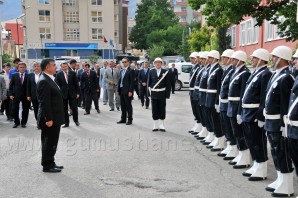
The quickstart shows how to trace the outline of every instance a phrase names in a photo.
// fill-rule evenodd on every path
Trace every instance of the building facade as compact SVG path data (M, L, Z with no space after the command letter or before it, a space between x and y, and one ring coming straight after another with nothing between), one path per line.
M127 41L127 35L121 33L123 29L127 28L127 24L123 24L123 16L128 13L123 12L123 8L127 2L120 0L33 0L22 0L23 6L25 33L25 45L27 49L27 58L29 63L47 57L53 58L58 56L78 56L83 60L88 60L90 56L97 55L105 59L113 59L117 51L123 51L123 41Z
M188 0L169 0L171 5L174 12L179 18L179 22L181 25L185 25L190 24L199 20L201 16L201 13L198 11L194 11L188 4Z

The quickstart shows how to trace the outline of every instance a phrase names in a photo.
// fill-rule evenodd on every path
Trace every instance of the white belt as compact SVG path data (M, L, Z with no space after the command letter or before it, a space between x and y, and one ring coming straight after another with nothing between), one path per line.
M230 101L227 99L223 99L219 98L220 102L223 103L228 103Z
M212 90L208 89L207 92L208 93L217 93L217 90Z
M288 124L292 126L294 126L298 127L298 121L296 121L288 120L287 123Z
M203 92L207 92L207 89L199 88L199 91Z
M265 110L264 113L263 112L265 119L272 120L276 120L281 118L281 115L279 114L273 115L269 115L265 113Z
M199 86L195 86L194 88L195 90L199 90L201 88Z
M165 88L161 88L159 89L151 89L151 91L159 92L164 91L167 89Z
M231 101L240 101L240 97L228 97L228 100Z
M242 107L245 108L259 108L260 104L242 104Z
M195 89L190 87L189 90L193 90Z

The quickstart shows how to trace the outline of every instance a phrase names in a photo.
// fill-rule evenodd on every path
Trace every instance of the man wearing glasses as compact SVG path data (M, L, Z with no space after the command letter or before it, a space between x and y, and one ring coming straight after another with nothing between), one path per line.
M131 125L133 120L132 116L133 112L132 103L132 98L134 90L134 86L135 72L132 71L128 66L129 66L129 62L128 58L122 58L123 68L120 73L120 78L118 82L118 91L117 91L120 96L121 112L122 110L121 120L117 124L126 123L126 125Z

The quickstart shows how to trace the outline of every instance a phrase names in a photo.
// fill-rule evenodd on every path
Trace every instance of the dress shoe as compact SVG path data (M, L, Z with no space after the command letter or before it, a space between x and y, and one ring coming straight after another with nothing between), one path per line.
M190 134L195 135L196 135L200 132L193 132Z
M192 133L195 131L191 130L187 132Z
M97 113L100 113L100 111L101 110L97 109Z
M106 101L104 104L103 102L103 105L107 105Z
M118 124L123 124L127 122L125 120L121 120L116 123Z
M225 157L227 155L223 153L221 153L216 154L220 157Z
M26 128L26 125L24 124L21 125L22 128Z
M3 112L0 112L0 115L4 115Z
M84 115L89 115L91 113L89 112L85 112Z
M82 105L82 109L85 109L84 105L83 107Z
M171 94L176 94L174 92Z
M166 132L166 130L164 129L160 129L161 132Z
M132 123L132 121L127 121L126 125L131 125Z
M249 177L248 180L251 181L258 181L265 180L268 178L266 177Z
M274 192L275 190L275 189L267 186L265 189L266 191L270 192Z
M223 159L227 161L230 160L232 160L236 157L229 157L225 156ZM233 165L234 165L234 164L233 163Z
M61 172L61 169L58 169L54 167L53 168L45 169L43 169L43 172L53 173L57 173Z
M69 127L69 124L64 124L66 125L62 126L62 128L66 128Z
M59 166L55 165L54 168L58 169L62 169L61 170L65 168L63 166Z
M144 103L142 103L141 106L144 107Z
M39 131L41 129L38 125L37 128Z
M231 165L236 165L237 162L231 161L229 161L228 164Z
M75 122L76 126L80 126L80 124L77 120L77 122Z
M114 109L110 109L109 111L114 111Z
M246 164L248 165L234 165L233 168L236 169L242 169L247 168L251 165Z
M120 111L120 109L121 108L117 107L117 110Z
M13 128L17 128L19 125L20 124L15 124L14 123Z
M151 131L155 132L159 130L158 129L154 129Z
M245 172L243 172L242 175L246 177L250 177L252 174Z
M147 107L146 105L146 109L149 109L148 105Z

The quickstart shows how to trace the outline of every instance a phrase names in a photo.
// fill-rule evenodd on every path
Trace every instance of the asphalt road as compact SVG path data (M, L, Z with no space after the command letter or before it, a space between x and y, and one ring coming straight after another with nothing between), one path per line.
M263 189L274 180L276 176L271 157L269 161L268 174L268 179L260 182L250 182L240 174L244 170L235 170L223 160L200 143L186 131L194 125L187 91L175 93L167 103L167 118L165 122L167 133L151 132L152 127L151 110L142 109L139 100L133 100L134 114L133 125L129 126L115 124L120 118L120 111L109 112L109 106L100 105L101 113L97 114L93 108L90 116L83 116L83 109L79 110L79 118L81 126L77 128L72 121L69 128L62 129L56 159L56 163L65 167L62 173L55 174L43 173L40 163L41 156L40 131L36 129L36 124L31 110L28 126L26 129L20 128L12 129L12 123L7 122L4 116L0 116L0 198L17 197L36 197L40 198L59 197L71 198L82 197L138 197L185 197L190 198L195 197L230 198L271 197L270 193ZM294 188L298 195L298 188L297 177L294 177Z

